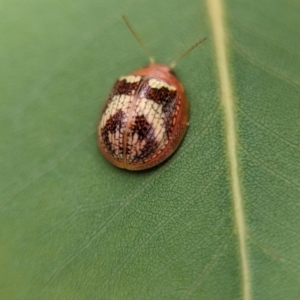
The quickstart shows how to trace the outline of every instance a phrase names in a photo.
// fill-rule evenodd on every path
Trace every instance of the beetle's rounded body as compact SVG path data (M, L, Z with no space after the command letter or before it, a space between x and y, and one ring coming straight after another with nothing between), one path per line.
M154 166L160 163L170 156L177 148L184 137L188 124L189 113L188 102L185 96L183 87L170 68L164 65L156 64L151 65L133 72L127 76L122 77L117 80L109 96L102 113L98 130L98 144L103 154L110 162L119 167L131 170L143 170Z

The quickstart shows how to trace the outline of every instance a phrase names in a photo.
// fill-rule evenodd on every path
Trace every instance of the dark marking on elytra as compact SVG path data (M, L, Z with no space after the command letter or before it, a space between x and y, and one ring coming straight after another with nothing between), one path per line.
M118 80L115 85L113 91L114 95L132 95L132 91L136 91L137 90L140 83L140 81L131 83L132 82L127 82L126 79L121 79L123 80Z
M167 88L166 87L156 88L152 88L149 86L146 93L146 98L154 101L159 104L162 104L163 106L167 106L168 104L176 99L176 96L177 92L175 91L171 91Z
M157 88L153 88L148 85L147 84L147 88L145 90L145 97L152 100L160 105L162 105L162 111L165 115L164 122L166 130L167 137L171 136L172 132L174 128L172 121L175 116L176 105L178 105L177 101L176 103L176 98L179 102L179 99L177 99L177 91L175 90L172 91L165 87Z
M136 163L142 161L146 159L153 154L158 146L158 145L155 138L155 133L153 128L151 124L150 125L144 115L140 116L136 116L134 122L131 124L130 129L131 139L136 133L138 136L138 142L145 141L145 144L143 148L132 158L131 159L133 163ZM127 151L129 155L131 151L131 150L128 146Z
M117 145L113 145L109 140L109 133L114 134L115 136L116 132L121 130L121 128L125 126L124 121L125 116L125 112L124 112L120 109L113 115L108 119L104 127L101 131L102 139L109 153L115 157L119 157L119 153L123 153L123 140L119 140ZM116 149L118 149L118 153L116 153Z

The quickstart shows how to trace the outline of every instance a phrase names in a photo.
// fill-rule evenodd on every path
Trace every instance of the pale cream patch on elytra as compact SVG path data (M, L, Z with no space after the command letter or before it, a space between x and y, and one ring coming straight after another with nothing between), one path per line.
M137 98L136 106L140 108L135 112L135 116L144 116L153 129L154 133L155 140L159 147L162 146L167 138L165 124L164 119L165 121L165 115L162 110L163 106L162 105L157 103L150 99L143 98L139 98L138 100Z
M132 83L139 82L141 80L141 76L127 75L129 76L123 76L119 78L120 81L125 80L127 81L125 82Z
M135 156L140 155L146 144L146 140L144 139L142 140L137 140L135 144L134 142L131 147L131 151L130 155L127 155L128 160L134 159Z
M115 137L118 142L120 139L120 132L118 129L115 134Z
M112 148L114 152L114 156L120 159L122 159L123 155L123 152L121 150L122 143L119 142L122 140L118 140L116 137L117 133L118 135L118 129L115 134L111 132L108 133L108 138Z
M125 120L127 119L126 117L128 109L129 109L133 102L133 98L132 96L122 95L117 95L113 97L107 108L103 113L101 121L101 128L102 130L105 126L109 118L111 117L117 113L117 111L121 110L124 112L125 116Z
M158 146L157 150L160 150L165 144L167 137L164 119L165 119L165 115L162 110L163 106L157 103L152 100L141 97L141 98L136 99L135 108L133 112L132 119L132 124L134 124L136 116L137 117L143 116L151 126L153 135L154 141ZM147 144L147 138L140 140L137 132L133 134L128 134L127 145L128 149L130 149L130 153L126 154L126 159L129 161L133 160L135 157L141 154Z
M138 134L136 133L133 135L132 144L136 144L138 140Z
M151 88L159 89L163 87L168 89L170 91L174 91L177 89L174 86L170 85L163 81L158 79L152 78L151 78L148 83Z
M124 115L122 122L122 124L118 124L115 132L108 132L108 138L111 145L110 145L113 150L113 156L119 159L123 159L123 147L124 131L128 117L128 110L132 105L134 100L134 96L122 95L115 95L112 100L108 105L102 116L99 128L99 134L101 137L101 132L104 128L110 118L116 114L119 110L123 111Z

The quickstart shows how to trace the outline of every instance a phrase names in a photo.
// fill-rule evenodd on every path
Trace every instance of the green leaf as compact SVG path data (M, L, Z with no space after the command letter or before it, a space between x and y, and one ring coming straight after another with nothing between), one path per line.
M300 259L300 103L299 99L300 81L300 4L294 0L281 1L277 0L137 1L56 0L50 1L27 0L9 0L0 3L0 102L0 191L0 299L181 299L264 300L299 299ZM100 110L115 79L147 64L148 60L122 21L121 13L126 14L138 34L159 62L168 63L201 38L208 37L207 41L179 62L174 70L185 87L191 108L190 127L182 145L172 157L160 166L148 171L130 172L118 169L108 163L99 153L96 140L96 129Z

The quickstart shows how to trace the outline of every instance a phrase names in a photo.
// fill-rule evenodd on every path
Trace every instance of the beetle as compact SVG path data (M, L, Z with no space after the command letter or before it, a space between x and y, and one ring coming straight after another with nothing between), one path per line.
M140 45L148 55L151 63L146 67L133 71L129 75L120 77L115 83L109 95L102 112L98 128L98 144L101 151L106 159L116 166L130 170L144 170L155 166L162 162L174 153L183 139L188 127L189 117L189 104L184 92L184 88L173 71L173 69L178 61L206 39L200 40L169 65L159 64L155 62L148 50L139 38L124 15L123 18L127 26Z

